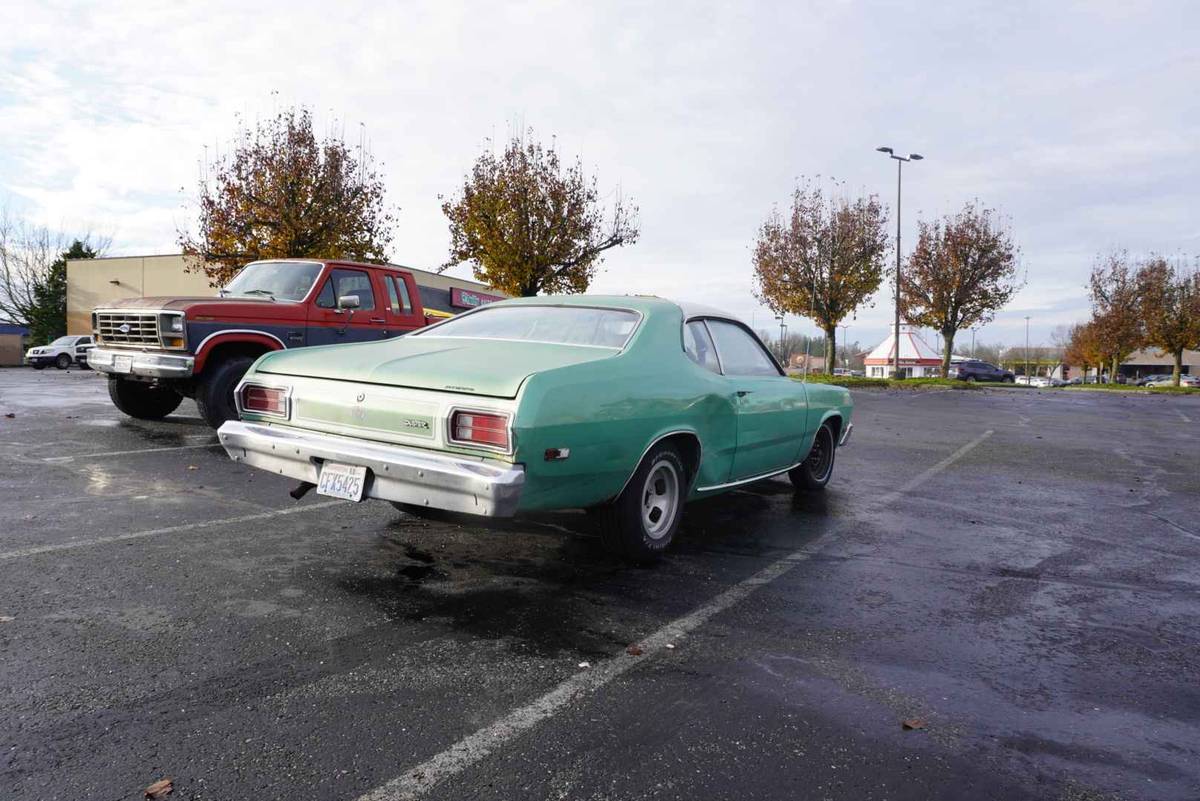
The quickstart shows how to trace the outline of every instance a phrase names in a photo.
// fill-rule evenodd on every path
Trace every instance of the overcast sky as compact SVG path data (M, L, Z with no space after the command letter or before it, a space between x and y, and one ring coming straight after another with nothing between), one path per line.
M192 221L198 166L205 150L228 144L240 113L251 121L289 103L310 106L323 127L336 118L354 143L363 124L400 217L392 260L425 268L445 261L449 237L437 195L453 192L488 139L527 125L597 172L604 192L620 190L641 207L642 238L632 247L610 251L593 291L657 293L724 307L767 329L771 316L752 297L751 240L773 204L786 202L797 176L835 176L855 191L880 194L894 211L896 169L874 147L921 152L927 159L904 170L904 238L912 243L916 217L947 214L974 197L1010 216L1029 285L980 337L984 340L1023 341L1025 315L1032 315L1033 342L1048 341L1052 327L1087 316L1083 285L1096 252L1119 245L1136 252L1200 253L1200 46L1200 5L1192 2L806 3L416 3L117 3L76 6L40 0L8 7L0 40L0 204L41 223L110 232L116 255L174 252L177 229ZM850 322L850 339L871 345L885 335L891 304L884 296ZM812 323L796 317L792 330L813 331Z

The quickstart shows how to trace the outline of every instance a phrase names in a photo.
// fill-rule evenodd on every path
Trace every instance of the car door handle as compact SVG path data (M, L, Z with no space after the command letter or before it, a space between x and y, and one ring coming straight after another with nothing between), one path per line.
M370 317L369 322L374 323L378 323L380 324L385 322L385 318L371 318Z
M749 394L752 394L753 390L738 390L736 393L737 397L744 397Z

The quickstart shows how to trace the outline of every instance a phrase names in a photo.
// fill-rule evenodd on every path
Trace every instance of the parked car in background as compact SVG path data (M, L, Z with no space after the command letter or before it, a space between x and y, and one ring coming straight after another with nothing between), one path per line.
M1169 375L1157 376L1145 383L1144 386L1149 387L1167 387L1174 386L1173 376ZM1200 387L1200 377L1185 374L1180 376L1180 387Z
M122 412L139 419L161 419L176 409L185 397L195 398L202 417L214 428L237 416L233 389L256 358L267 352L317 345L378 340L401 335L451 315L426 311L413 273L392 266L319 260L285 259L248 263L215 298L135 297L92 312L96 346L88 356L92 369L109 374L109 397Z
M983 361L971 359L958 362L951 367L951 377L970 382L983 381L988 381L1006 383L1015 383L1016 379L1015 374L1012 372Z
M1045 388L1056 386L1054 382L1051 378L1044 376L1035 376L1020 376L1016 377L1016 383L1021 384L1025 384L1032 387Z
M73 364L87 365L87 352L92 344L92 336L69 335L58 338L47 345L35 347L28 349L25 355L25 364L39 370L51 365L63 370L67 369Z
M797 489L823 490L832 475L836 448L850 437L852 401L846 388L791 380L748 326L721 312L655 298L575 295L525 298L491 304L393 341L271 352L259 358L240 384L236 396L241 417L220 427L219 439L232 460L300 480L295 496L315 486L318 493L349 500L380 499L419 514L428 508L505 518L519 512L571 508L594 509L606 546L635 561L653 560L667 548L678 529L684 503L786 472Z
M1136 386L1145 386L1154 382L1164 380L1168 380L1172 378L1172 374L1151 374L1140 378L1135 382Z

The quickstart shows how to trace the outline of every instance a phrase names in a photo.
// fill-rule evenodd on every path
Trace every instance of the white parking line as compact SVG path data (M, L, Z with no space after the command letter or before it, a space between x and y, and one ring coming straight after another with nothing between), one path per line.
M346 501L335 500L302 506L251 514L235 517L183 524L156 529L78 540L46 545L28 547L0 553L0 561L8 560L79 548L151 537L159 535L176 533L215 526L232 525L313 511L347 503Z
M623 652L591 668L575 674L529 704L516 709L489 725L471 734L402 775L361 796L357 801L405 801L418 798L441 781L458 774L482 760L502 746L555 714L577 698L600 688L633 668L645 659L664 650L721 612L728 609L757 590L784 575L799 563L808 559L830 541L828 533L821 542L788 554L723 592L692 612L669 623L639 642L643 653L637 657ZM995 433L989 430L895 490L877 498L870 507L885 506L942 472Z
M220 446L218 441L199 444L128 450L52 457L43 457L43 461L54 463L63 463L78 460L85 460L148 453L210 448Z

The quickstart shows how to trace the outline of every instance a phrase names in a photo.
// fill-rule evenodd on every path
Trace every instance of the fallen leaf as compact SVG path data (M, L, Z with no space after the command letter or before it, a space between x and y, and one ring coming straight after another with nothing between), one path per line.
M635 656L639 656L643 654L643 650L638 644L633 644L628 647L626 651L628 655Z
M3 416L10 419L15 418L15 413L7 413Z
M672 649L671 650L675 649L675 645L672 643L668 643L664 646L668 649Z
M903 721L901 726L905 730L913 730L924 729L926 724L921 718L911 718Z
M590 663L585 661L586 662L580 662L578 665L579 668L584 669L590 668Z
M168 778L157 781L146 788L144 792L144 797L148 799L157 799L162 798L173 792L173 780Z

